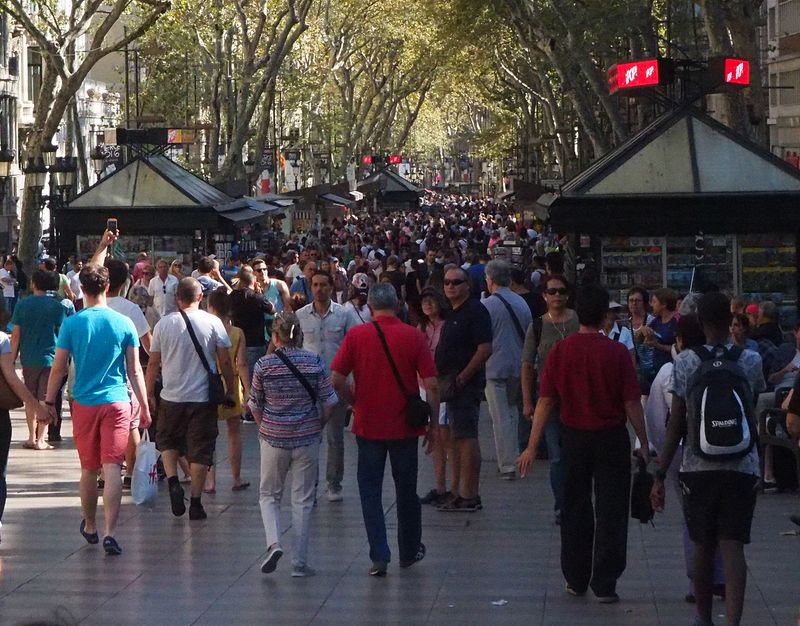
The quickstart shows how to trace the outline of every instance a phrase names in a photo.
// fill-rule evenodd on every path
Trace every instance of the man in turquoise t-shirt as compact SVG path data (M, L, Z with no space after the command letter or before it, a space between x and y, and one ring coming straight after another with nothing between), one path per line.
M65 319L66 309L58 300L45 294L58 288L58 275L54 272L38 270L33 275L31 281L33 295L18 302L11 320L13 326L11 342L11 351L15 358L19 354L23 370L23 379L28 390L40 401L44 400L51 368L55 354L57 331ZM37 425L31 416L27 420L28 438L23 447L42 450L51 447L44 441L45 429L44 424ZM61 441L60 429L63 381L55 400L57 419L48 429L48 442Z
M84 309L65 320L60 331L45 400L51 422L56 419L55 397L71 355L75 366L74 400L71 407L74 438L81 465L80 491L83 516L79 530L89 544L99 543L96 524L97 492L97 473L102 466L105 483L104 493L105 531L103 546L108 555L118 555L123 551L114 537L121 499L121 469L130 429L132 407L126 384L128 380L140 405L140 426L147 429L151 421L139 356L139 338L131 319L107 308L106 297L109 285L108 269L103 266L88 264L79 275L84 297Z

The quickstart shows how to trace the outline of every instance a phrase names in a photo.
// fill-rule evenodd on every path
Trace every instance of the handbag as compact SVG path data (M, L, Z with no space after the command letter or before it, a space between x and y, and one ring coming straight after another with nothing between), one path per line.
M647 470L644 460L637 455L637 471L634 475L631 489L630 510L631 517L640 521L640 523L645 524L652 521L654 513L650 498L650 494L654 483L654 478Z
M181 309L180 313L186 323L187 329L196 351L206 371L208 379L208 402L214 405L222 404L226 402L226 394L222 377L211 369L204 353L200 346L190 321L185 312Z
M0 410L10 410L19 408L23 406L23 402L17 395L7 382L5 377L0 371Z
M409 428L415 429L427 426L430 420L431 413L429 404L420 397L419 393L413 394L409 394L404 385L401 377L391 354L383 332L377 322L372 322L375 327L392 370L394 376L401 391L406 398L405 412L406 424Z
M316 405L317 401L317 396L313 388L308 380L282 351L281 349L274 350L274 353L287 367L303 386L309 395L313 405Z
M156 503L158 495L158 479L157 464L160 454L156 448L156 444L150 441L149 432L145 429L140 442L137 446L136 458L131 483L131 494L134 504L142 506L152 506Z

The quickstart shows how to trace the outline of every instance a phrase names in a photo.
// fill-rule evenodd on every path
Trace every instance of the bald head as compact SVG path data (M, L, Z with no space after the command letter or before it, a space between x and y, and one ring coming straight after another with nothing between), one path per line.
M190 306L202 298L202 287L196 279L191 277L187 277L180 280L176 292L176 300L184 307Z

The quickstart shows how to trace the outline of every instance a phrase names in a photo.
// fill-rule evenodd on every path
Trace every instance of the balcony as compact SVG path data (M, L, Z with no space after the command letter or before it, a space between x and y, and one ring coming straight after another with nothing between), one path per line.
M776 34L778 38L780 54L783 55L795 53L800 53L800 0L789 0L778 5L778 17L776 27Z

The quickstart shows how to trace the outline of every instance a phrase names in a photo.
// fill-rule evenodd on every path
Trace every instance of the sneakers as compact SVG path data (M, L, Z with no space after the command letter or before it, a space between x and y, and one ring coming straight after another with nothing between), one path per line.
M261 568L261 572L266 574L274 572L280 559L283 555L282 547L276 543L269 548L266 558L262 564Z
M407 568L422 560L425 556L426 552L426 548L424 544L420 543L418 550L414 556L411 560L401 560L399 564L401 568Z
M376 577L385 577L387 574L387 563L380 561L374 561L372 565L368 571L368 575Z
M468 499L458 497L447 503L437 507L437 511L448 512L475 512L483 508L479 496L474 498Z
M207 513L206 513L202 504L197 505L191 505L189 508L189 520L202 520L207 518Z
M573 596L577 597L581 597L585 595L585 590L581 591L577 589L569 584L567 584L565 590L567 593Z
M452 493L448 491L441 493L435 489L431 489L426 495L420 498L420 504L427 505L440 506L447 503L448 501L452 499Z
M342 488L338 485L329 484L327 490L326 495L328 502L339 502L343 500Z
M596 598L598 603L605 604L611 604L619 602L620 598L615 592L611 592L611 593L603 595L597 595Z
M186 509L184 498L184 492L182 487L179 482L174 481L169 484L169 490L172 512L174 516L179 517L185 513Z
M296 578L311 577L316 575L316 571L312 568L307 565L293 565L291 575L291 577Z

